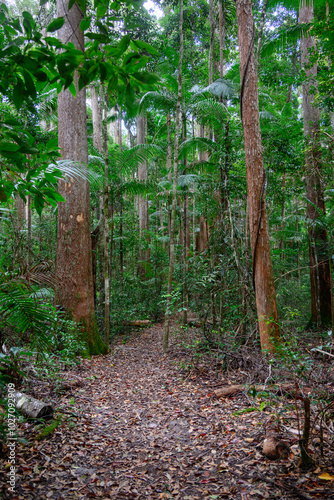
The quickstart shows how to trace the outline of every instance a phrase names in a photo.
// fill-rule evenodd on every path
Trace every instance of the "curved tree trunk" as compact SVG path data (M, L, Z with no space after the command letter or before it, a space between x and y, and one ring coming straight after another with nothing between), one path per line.
M57 291L57 303L73 316L74 320L82 325L82 335L90 354L99 354L106 351L106 347L100 338L95 317L92 269L90 204L89 185L87 181L83 179L77 180L71 179L66 181L60 180L58 188L60 193L66 199L66 203L59 203L58 210L57 272L63 285ZM63 159L68 159L83 164L88 164L86 111L86 90L77 91L76 99L67 89L58 95L58 140ZM65 18L64 26L59 31L60 40L64 43L72 42L79 51L84 49L84 38L79 26L84 15L76 3L68 12L68 1L57 0L57 15Z
M265 195L265 173L263 164L261 132L260 128L256 63L254 53L254 27L251 0L237 0L236 3L239 41L240 67L240 72L242 84L241 95L241 112L244 134L249 208L249 216L251 243L253 258L253 272L261 345L262 349L266 349L273 352L280 337L273 276L270 252L268 226Z

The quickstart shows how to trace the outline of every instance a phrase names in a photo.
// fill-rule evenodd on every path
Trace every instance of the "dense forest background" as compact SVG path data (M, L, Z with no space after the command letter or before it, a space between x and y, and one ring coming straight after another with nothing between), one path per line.
M333 291L332 268L334 253L334 39L333 0L165 0L143 5L142 0L51 0L19 0L0 4L0 437L0 453L5 457L10 487L17 473L18 491L28 498L63 498L77 498L77 487L82 498L110 495L133 498L217 498L250 498L242 490L261 480L261 498L269 498L268 488L305 498L332 498L333 473ZM17 463L8 452L13 427L17 433ZM57 417L46 427L40 418L50 418ZM315 472L301 478L300 470Z
M55 355L102 354L115 335L122 334L141 321L165 319L164 347L168 348L169 319L177 315L185 326L192 320L201 325L205 341L215 347L231 341L235 349L249 341L259 346L259 325L262 348L274 351L280 343L315 329L330 349L333 314L332 262L333 244L334 115L333 110L333 29L332 2L256 1L251 2L217 1L159 2L157 11L147 11L140 1L111 2L103 1L64 3L26 1L1 4L0 65L1 244L0 286L1 343L18 350L30 344ZM247 137L255 127L252 116L258 117L262 135ZM259 153L255 163L248 156L253 147ZM246 24L243 28L242 8L249 7ZM14 363L4 351L4 362ZM251 97L247 86L254 85Z

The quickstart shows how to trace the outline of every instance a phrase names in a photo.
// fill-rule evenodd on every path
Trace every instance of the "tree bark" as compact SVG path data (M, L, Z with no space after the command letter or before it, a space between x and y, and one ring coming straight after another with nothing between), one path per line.
M89 185L85 179L75 180L71 178L65 181L60 179L58 187L59 193L66 199L66 203L58 203L58 210L57 273L63 285L57 290L56 300L81 326L83 339L90 354L99 354L107 349L99 335L95 315L92 269L90 204ZM74 161L80 165L88 163L86 104L86 93L85 89L78 91L76 74L75 81L77 92L77 98L73 96L68 89L61 92L58 97L58 142L62 154L62 158ZM68 1L57 0L57 16L65 18L65 22L59 33L60 39L63 43L72 42L78 50L84 50L84 37L79 26L84 15L76 3L68 11Z
M101 100L104 96L104 129L103 140L105 164L104 196L104 217L103 246L104 252L103 256L104 264L104 296L105 300L104 309L104 336L106 345L109 346L110 328L110 283L109 260L109 158L108 143L107 120L107 93L106 89L103 97L103 88L101 83Z
M145 248L147 245L147 232L149 228L148 207L148 202L146 194L145 196L139 196L138 199L139 224L140 244L141 246L139 256L140 261L148 262L150 257L149 252L149 248ZM146 115L137 115L137 145L141 145L145 144L146 122ZM138 181L147 181L148 175L147 162L145 161L138 166ZM144 278L146 273L145 267L139 262L139 273L142 278Z
M322 166L321 161L319 130L319 109L313 105L314 97L310 90L315 83L317 68L315 64L309 69L309 50L315 47L316 43L313 37L303 36L301 40L301 64L308 78L308 83L303 83L303 98L304 132L306 143L305 165L307 178L306 183L306 195L309 202L307 206L307 217L309 221L309 251L311 294L311 324L331 326L332 309L331 304L331 280L327 234L326 229L317 222L321 213L325 215L324 196L321 175ZM313 21L314 17L313 2L306 3L302 0L299 11L299 23L309 23ZM309 79L314 79L313 83Z
M225 0L219 0L219 29L220 51L220 62L219 66L220 70L220 78L224 78L224 58L223 54L225 39Z
M183 52L183 0L180 0L180 14L179 25L180 47L179 56L178 79L178 92L175 121L175 141L174 154L173 177L173 193L170 234L169 259L169 264L168 279L167 292L165 316L163 347L164 351L167 351L169 343L169 331L172 300L171 301L173 273L174 271L174 257L175 237L174 233L175 229L177 193L178 162L179 144L180 113L182 94L182 74Z
M239 43L241 87L241 115L243 124L246 162L251 243L253 258L253 284L255 288L257 311L261 344L262 349L267 349L272 353L275 349L275 345L280 339L276 301L269 243L268 225L265 195L265 173L263 165L261 132L260 127L256 65L254 53L254 26L251 0L236 0Z
M93 134L93 144L96 149L101 153L103 152L102 125L102 121L101 106L99 106L98 93L94 85L90 86L91 94L91 104L92 112ZM101 102L103 102L103 97L104 96L100 95Z
M257 43L256 58L256 67L258 73L259 65L260 53L262 45L263 32L264 28L266 12L267 8L268 0L264 0L261 13L260 24L259 30Z
M213 68L214 46L215 25L214 14L214 0L209 0L209 12L210 34L209 56L208 68L209 72L209 85L214 82L213 81Z

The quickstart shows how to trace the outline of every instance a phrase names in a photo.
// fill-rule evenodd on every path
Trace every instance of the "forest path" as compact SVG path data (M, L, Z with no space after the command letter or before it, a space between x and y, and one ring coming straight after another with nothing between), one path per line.
M162 351L163 325L155 325L144 331L134 334L127 343L114 345L110 354L83 361L79 374L84 383L58 397L57 406L59 412L66 411L67 420L43 441L34 441L29 434L29 447L17 450L17 496L5 496L5 498L26 499L84 499L88 498L119 499L174 499L183 500L222 499L245 500L267 498L297 498L292 494L283 494L269 483L282 467L264 458L260 452L263 419L259 411L236 416L232 413L248 406L243 395L220 401L213 397L212 388L218 381L182 375L174 359L178 353L164 355Z

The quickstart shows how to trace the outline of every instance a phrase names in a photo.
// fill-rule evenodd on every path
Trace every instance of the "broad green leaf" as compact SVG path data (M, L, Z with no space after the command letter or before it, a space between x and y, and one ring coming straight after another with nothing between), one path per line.
M1 142L0 145L0 152L14 152L18 151L19 147L20 146L14 143L5 142Z
M72 82L68 87L69 90L71 94L75 97L76 97L76 88L74 83Z
M85 31L89 28L91 21L91 16L87 17L85 17L80 23L80 29L83 33Z
M38 154L39 152L40 151L36 148L29 147L25 146L22 146L18 151L19 153L24 154Z
M47 30L49 32L53 32L58 30L63 26L65 21L63 17L59 17L53 21L48 25Z
M126 51L129 46L130 42L130 35L124 35L118 44L117 47L120 51L120 55L121 55Z
M99 3L97 7L96 14L98 19L99 19L105 16L109 8L101 3Z
M66 201L58 192L54 192L53 195L54 199L58 202L66 202Z
M137 47L141 49L145 49L146 51L152 55L159 55L159 52L154 47L147 43L139 40L134 40L130 43L132 43Z
M52 150L53 149L58 148L58 142L57 138L53 138L48 141L47 141L46 145L46 149L48 150Z
M48 182L55 183L59 180L50 173L46 172L45 173L45 178Z
M23 71L23 77L24 75L26 89L29 95L34 99L36 98L36 91L34 83L30 73L26 70Z

